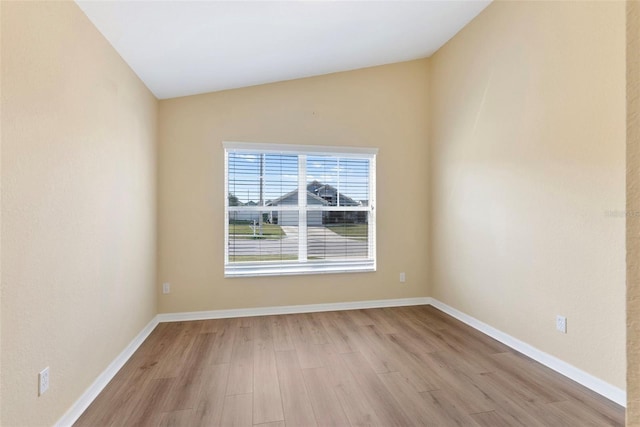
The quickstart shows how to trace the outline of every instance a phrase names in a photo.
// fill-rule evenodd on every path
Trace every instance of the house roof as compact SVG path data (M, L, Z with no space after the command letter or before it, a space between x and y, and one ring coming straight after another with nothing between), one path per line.
M307 185L307 189L312 191L315 193L321 194L323 190L325 191L329 190L331 192L336 194L339 198L341 206L360 206L361 203L343 194L338 192L336 188L328 184L323 184L316 180Z
M315 180L307 185L307 197L318 201L325 205L330 205L330 202L318 195L317 193L322 194L322 192L330 192L330 193L338 196L340 202L340 206L360 206L361 203L343 194L338 192L336 188L330 185L322 183L316 180ZM291 197L298 193L298 189L295 189L274 200L266 202L266 206L277 206L281 201Z
M298 193L298 189L296 189L274 200L267 202L268 207L269 206L277 206L281 201L290 197ZM328 202L320 197L314 194L309 191L307 191L307 195L308 199L310 197L318 201L322 204L328 204Z

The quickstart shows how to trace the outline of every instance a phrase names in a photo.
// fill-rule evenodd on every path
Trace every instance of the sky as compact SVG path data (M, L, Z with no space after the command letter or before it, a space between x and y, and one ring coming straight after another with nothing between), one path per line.
M243 203L250 201L258 202L260 198L260 171L261 165L260 158L264 155L264 201L273 200L296 189L298 185L298 156L285 154L258 154L229 152L228 157L228 169L229 173L228 192L236 196ZM339 189L340 193L358 201L369 199L369 159L343 158L324 156L309 156L306 161L307 173L306 179L307 185L315 180Z

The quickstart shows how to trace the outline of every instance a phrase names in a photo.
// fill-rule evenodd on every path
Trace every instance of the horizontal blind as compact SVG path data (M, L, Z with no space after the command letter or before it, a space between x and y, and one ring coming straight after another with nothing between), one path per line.
M368 158L345 158L333 155L307 156L307 190L326 202L316 211L316 217L321 216L320 221L307 221L307 251L309 259L318 259L322 260L335 259L349 260L354 259L363 260L369 257L368 221L369 189L370 170Z
M276 223L287 215L296 212L283 212L264 208L279 199L281 204L297 205L297 197L287 197L297 192L298 160L296 155L288 155L265 153L239 153L229 152L228 157L228 166L227 187L229 208L228 219L228 262L235 263L245 262L290 261L298 259L297 244Z
M278 146L272 151L266 143L263 150L257 150L254 143L249 146L225 146L225 162L227 198L226 202L225 259L225 274L230 276L338 271L369 271L375 268L375 215L373 210L375 194L375 153L360 148L358 152L321 152L308 148L296 153Z

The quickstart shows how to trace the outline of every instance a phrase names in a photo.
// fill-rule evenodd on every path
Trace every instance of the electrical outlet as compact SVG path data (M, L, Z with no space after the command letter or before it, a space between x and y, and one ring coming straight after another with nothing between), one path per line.
M38 376L39 380L38 394L39 396L43 394L48 390L49 386L49 367L47 367L41 371Z
M166 282L164 283L163 284L163 294L169 294L170 292L170 283Z
M556 319L556 329L561 332L566 334L567 332L567 321L566 317L557 314Z
M399 280L401 283L405 283L406 281L406 277L405 272L401 272L399 276Z

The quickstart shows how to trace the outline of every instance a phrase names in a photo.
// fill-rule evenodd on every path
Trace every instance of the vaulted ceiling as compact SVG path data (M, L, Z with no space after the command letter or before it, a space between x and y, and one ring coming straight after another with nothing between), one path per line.
M466 1L170 1L78 1L78 4L93 23L156 96L162 99L241 87L343 71L427 57L436 51L488 5L490 0Z

